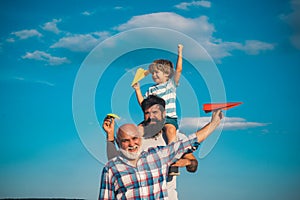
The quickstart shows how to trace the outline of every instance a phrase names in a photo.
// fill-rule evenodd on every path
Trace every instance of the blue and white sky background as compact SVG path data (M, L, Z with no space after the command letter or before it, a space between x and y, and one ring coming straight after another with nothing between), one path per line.
M199 161L197 174L189 174L182 168L178 183L179 199L197 199L210 200L229 199L234 200L299 199L300 172L300 139L298 106L299 102L300 31L300 0L190 1L165 0L161 1L112 1L80 0L66 1L0 0L1 29L0 36L0 198L18 198L49 197L94 199L98 197L101 172L105 162L105 136L100 123L107 113L113 112L122 117L116 125L128 122L139 123L143 117L130 84L138 67L146 68L153 59L164 58L176 62L177 43L182 43L184 47L183 73L178 90L178 111L181 131L188 135L209 121L210 114L206 114L201 110L204 103L225 101L232 102L240 100L243 104L226 112L226 117L222 126L195 154ZM140 82L143 92L153 82L148 76Z

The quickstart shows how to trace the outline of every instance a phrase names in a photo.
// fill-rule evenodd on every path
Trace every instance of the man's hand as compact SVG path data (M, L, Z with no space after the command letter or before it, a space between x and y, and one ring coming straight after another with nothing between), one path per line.
M114 121L115 119L111 117L106 117L104 120L102 127L106 133L107 135L107 141L112 141L110 142L114 141L114 127L115 121Z
M224 115L221 109L219 109L215 111L212 113L211 123L214 125L218 125L217 126L221 123L220 122L224 116Z

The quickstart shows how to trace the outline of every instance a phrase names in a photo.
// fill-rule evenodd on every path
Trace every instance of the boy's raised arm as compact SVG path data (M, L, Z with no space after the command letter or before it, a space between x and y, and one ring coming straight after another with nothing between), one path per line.
M176 68L174 76L174 80L177 86L179 84L179 80L182 72L182 52L183 46L184 45L180 44L178 46L178 55L177 59Z

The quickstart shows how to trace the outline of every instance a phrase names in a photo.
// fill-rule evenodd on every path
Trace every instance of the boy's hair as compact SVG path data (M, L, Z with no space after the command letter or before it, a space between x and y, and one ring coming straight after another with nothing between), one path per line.
M145 99L143 100L141 104L141 109L142 107L143 112L145 112L145 110L153 106L154 105L158 104L161 111L163 112L165 108L165 100L155 95L150 95Z
M169 75L167 76L171 79L174 74L174 68L172 62L168 60L163 59L159 59L154 61L153 60L152 64L149 65L149 72L152 73L153 73L154 70L158 70L164 72L164 73Z

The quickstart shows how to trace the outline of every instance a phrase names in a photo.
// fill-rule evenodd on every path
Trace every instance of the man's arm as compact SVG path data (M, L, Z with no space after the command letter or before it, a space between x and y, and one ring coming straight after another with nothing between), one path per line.
M118 156L119 154L119 152L116 147L114 141L107 141L107 147L106 151L107 155L107 159L110 160L113 158Z
M218 110L213 112L211 121L201 129L199 130L194 134L190 135L187 139L181 140L178 141L164 147L160 147L157 152L162 160L164 160L170 164L178 160L182 157L184 153L187 153L190 149L191 151L191 144L200 143L206 139L217 127L220 123L220 122L223 117L223 113L220 111L222 110Z
M102 126L107 135L107 149L106 151L107 155L107 159L109 160L119 155L119 152L118 152L114 142L115 138L114 137L114 118L105 118Z
M210 122L202 128L195 133L198 141L200 143L206 139L219 125L223 116L223 114L220 108L219 110L217 110L212 113L212 117Z
M195 172L196 172L198 166L198 162L195 156L193 155L192 150L190 152L186 153L178 160L173 164L170 166L182 167L186 167L187 171L192 173ZM179 140L186 139L187 139L187 137L186 135L179 132L176 133L176 134ZM197 148L196 146L194 150L198 149Z
M197 171L198 163L198 162L195 156L191 153L187 153L183 155L183 157L178 160L173 164L171 165L173 166L182 167L186 167L187 171L193 173Z
M100 186L99 199L100 200L108 200L115 199L115 195L112 186L113 188L113 183L111 182L111 178L109 178L109 173L107 168L105 167L104 166L102 173Z

